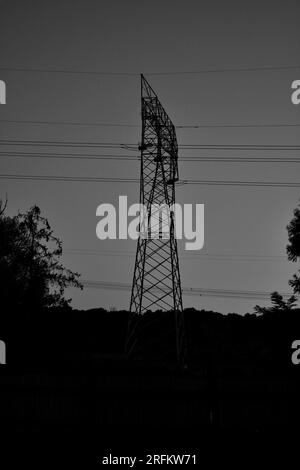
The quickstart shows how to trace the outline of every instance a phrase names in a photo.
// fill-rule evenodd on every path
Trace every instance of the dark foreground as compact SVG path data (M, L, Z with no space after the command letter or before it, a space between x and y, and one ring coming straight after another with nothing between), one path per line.
M74 461L97 466L106 455L125 455L180 454L198 455L197 461L203 463L205 458L212 463L222 448L222 457L232 462L236 456L237 448L249 452L248 445L252 448L246 460L253 459L257 452L269 459L283 451L283 436L295 438L300 420L300 383L297 376L291 373L279 378L269 371L242 371L231 366L210 374L207 370L187 370L183 372L142 363L130 363L123 357L94 356L77 359L77 365L50 368L46 371L1 369L0 386L0 413L2 429L17 449L22 449L22 458L39 459L40 452L47 459ZM9 454L11 460L20 458L19 451ZM270 436L273 444L267 444Z
M51 461L53 468L58 468L62 462L67 462L67 469L80 462L81 468L98 467L106 456L137 455L144 459L145 455L191 454L197 457L197 465L208 468L219 458L232 466L235 460L240 468L247 462L257 466L264 457L268 469L272 460L284 459L284 469L289 467L288 461L299 446L300 434L300 367L291 363L291 343L300 333L298 312L292 316L266 319L229 317L192 311L187 319L189 347L189 362L186 370L178 370L172 362L163 364L155 354L155 342L149 342L144 360L129 361L122 353L126 331L126 316L117 312L105 313L97 311L89 316L72 312L68 315L28 316L2 317L2 335L7 345L7 365L0 365L0 417L2 437L0 459L8 458L10 463L17 459L22 464L36 460L42 469L41 463ZM159 337L160 346L164 344L164 338ZM240 450L244 456L239 461ZM145 465L144 461L135 465Z

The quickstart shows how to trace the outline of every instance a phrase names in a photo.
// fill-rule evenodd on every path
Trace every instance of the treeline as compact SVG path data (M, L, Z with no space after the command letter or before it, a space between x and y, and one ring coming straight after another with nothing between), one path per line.
M7 365L20 366L58 367L68 364L76 366L85 362L88 366L93 356L123 356L124 350L129 312L124 310L120 311L107 311L101 308L86 310L74 310L68 306L47 308L41 311L27 312L7 310L0 315L0 334L7 346ZM206 363L276 368L295 368L291 361L292 350L291 346L294 340L300 339L300 308L287 311L268 312L262 315L251 314L239 315L234 313L225 315L212 311L198 310L191 308L184 311L189 366L196 369L204 367ZM175 350L175 325L173 313L157 311L145 313L139 336L147 360L155 359L162 352Z

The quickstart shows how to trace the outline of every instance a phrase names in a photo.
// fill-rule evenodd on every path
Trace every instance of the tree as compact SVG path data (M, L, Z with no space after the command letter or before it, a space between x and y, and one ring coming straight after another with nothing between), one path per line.
M300 259L300 204L294 211L294 216L290 222L287 226L288 238L289 243L287 245L286 249L289 260L294 262ZM254 308L255 313L262 313L284 311L290 311L296 306L297 298L293 295L285 302L282 296L277 292L272 292L271 296L271 300L273 305L270 307L261 307L257 304ZM300 294L300 278L299 274L294 274L293 278L289 281L289 285L293 288L294 294ZM300 273L300 269L298 272Z
M288 301L283 301L283 296L276 291L272 293L271 294L271 298L272 306L270 307L261 307L257 305L253 308L256 313L262 314L278 312L286 312L290 311L296 306L297 298L293 295L286 300Z
M62 254L62 242L54 236L47 219L41 216L41 210L35 205L28 212L12 217L4 216L4 210L0 211L0 284L2 292L0 301L8 306L24 307L34 310L52 306L67 306L72 299L64 299L65 289L70 286L82 288L79 280L79 274L64 267L59 261Z
M296 262L300 256L300 206L293 211L294 216L290 223L287 225L288 237L287 254L290 261ZM283 311L289 311L293 309L297 301L297 297L293 295L285 302L282 295L275 291L271 295L271 300L273 305L270 307L262 307L255 305L254 312L263 314L268 312ZM293 278L289 282L289 284L293 289L294 294L300 294L300 277L298 274L294 274Z
M293 211L294 216L290 223L289 223L287 227L289 244L288 242L287 249L288 259L293 262L296 262L300 257L300 206ZM295 294L300 294L300 278L299 274L294 274L293 278L289 281L289 285L292 287ZM297 272L300 273L300 270Z

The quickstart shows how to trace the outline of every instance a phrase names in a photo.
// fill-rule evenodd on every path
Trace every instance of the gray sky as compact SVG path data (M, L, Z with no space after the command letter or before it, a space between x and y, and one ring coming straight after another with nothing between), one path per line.
M140 73L144 73L176 126L198 124L300 124L300 108L291 104L291 81L300 78L300 69L192 74L151 75L151 73L290 66L300 64L299 1L154 1L70 1L66 0L22 1L0 1L0 67L7 68L89 71L125 73L130 75L102 75L0 70L0 78L7 83L7 105L0 105L0 120L59 121L91 123L124 123L138 127L81 126L0 122L0 139L85 142L113 142L137 144L140 139ZM179 243L182 286L188 287L289 292L288 280L298 266L284 260L287 238L286 227L299 200L299 188L198 186L186 185L177 188L177 203L205 203L205 248L193 257ZM34 204L39 205L57 235L62 239L65 252L63 260L68 267L82 273L82 278L97 281L132 283L135 241L101 241L96 238L96 207L105 202L117 204L119 195L128 195L129 203L138 202L138 185L132 184L9 180L1 179L0 197L9 196L8 214L26 210ZM226 151L222 150L180 150L180 179L221 180L284 181L299 182L299 163L284 162L288 156L299 156L299 150ZM8 156L4 152L55 152L60 153L137 155L129 150L103 149L75 149L1 145L0 174L15 174L139 178L139 161L43 159ZM177 129L178 145L190 144L299 145L299 127L242 127ZM70 291L74 307L129 307L130 292L108 290L86 289L82 292ZM184 296L184 305L221 311L251 312L255 304L264 301ZM184 162L183 158L191 155L281 157L282 163L240 163Z

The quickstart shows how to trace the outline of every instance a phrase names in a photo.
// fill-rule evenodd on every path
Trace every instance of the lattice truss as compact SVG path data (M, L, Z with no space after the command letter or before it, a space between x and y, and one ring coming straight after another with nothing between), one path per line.
M140 232L138 240L130 306L131 314L129 324L127 342L127 352L131 352L137 340L139 316L150 310L174 311L175 315L176 345L178 362L183 362L184 338L182 297L175 227L173 206L175 202L175 184L178 179L178 149L175 128L150 85L142 74L141 79L142 120L141 164L140 185L140 202L147 209L140 226Z

